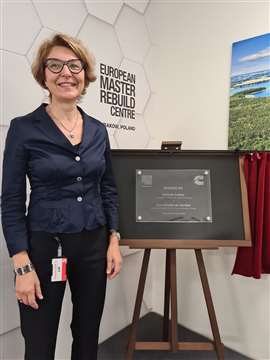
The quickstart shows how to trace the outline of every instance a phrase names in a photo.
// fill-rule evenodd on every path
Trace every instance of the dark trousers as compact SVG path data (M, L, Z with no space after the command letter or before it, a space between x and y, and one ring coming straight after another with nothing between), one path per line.
M68 258L67 274L72 296L73 310L71 328L73 338L71 360L93 360L97 359L99 327L104 305L106 286L106 256L108 241L106 226L90 231L84 230L80 233L66 234L57 234L61 239L64 256ZM50 233L33 231L30 237L30 248L29 252L30 258L34 265L41 284L41 291L45 299L41 300L37 299L39 306L38 311L19 302L22 335L25 341L25 360L54 360L57 333L63 297L65 292L66 282L51 282L52 267L51 259L57 257L57 242Z

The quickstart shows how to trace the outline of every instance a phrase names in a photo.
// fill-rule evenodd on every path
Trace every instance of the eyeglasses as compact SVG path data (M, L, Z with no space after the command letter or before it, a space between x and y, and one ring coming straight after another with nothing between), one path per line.
M52 58L50 58L46 60L45 59L44 66L47 67L51 72L56 73L60 73L63 69L64 65L67 65L71 73L77 74L81 72L85 67L85 66L84 62L79 59L71 59L67 61L61 61L63 60Z

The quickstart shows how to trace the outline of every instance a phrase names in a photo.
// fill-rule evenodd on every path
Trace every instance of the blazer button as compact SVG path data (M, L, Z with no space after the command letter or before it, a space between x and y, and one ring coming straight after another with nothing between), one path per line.
M77 177L76 179L78 182L82 180L82 177L78 176L80 177Z
M80 156L76 156L75 159L76 161L80 161Z
M82 197L80 196L78 196L77 199L78 202L82 202Z

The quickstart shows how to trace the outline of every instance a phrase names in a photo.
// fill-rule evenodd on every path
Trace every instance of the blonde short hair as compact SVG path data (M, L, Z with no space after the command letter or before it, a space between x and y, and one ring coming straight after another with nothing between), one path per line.
M90 54L84 45L77 39L62 33L57 33L50 39L45 40L40 46L31 67L33 76L43 89L47 89L45 82L45 71L44 63L48 55L54 46L62 46L66 47L70 49L75 53L78 58L84 62L85 66L84 70L85 72L85 77L84 88L81 95L83 95L86 93L86 89L89 85L90 82L94 82L96 80L96 76L94 72L95 68L95 60L92 54Z

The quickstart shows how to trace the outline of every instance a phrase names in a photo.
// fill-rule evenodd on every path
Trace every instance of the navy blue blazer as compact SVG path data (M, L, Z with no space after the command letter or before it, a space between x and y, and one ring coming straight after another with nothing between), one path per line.
M105 125L99 121L87 115L82 109L78 107L83 119L83 136L79 147L74 147L49 116L45 109L46 104L43 104L33 112L24 116L15 118L11 121L6 140L4 152L2 186L2 227L10 256L29 248L28 236L30 231L45 231L53 233L69 233L78 232L85 228L89 230L107 224L108 229L118 229L118 203L117 192L113 175L108 134ZM26 175L29 180L31 189L29 206L26 214Z

